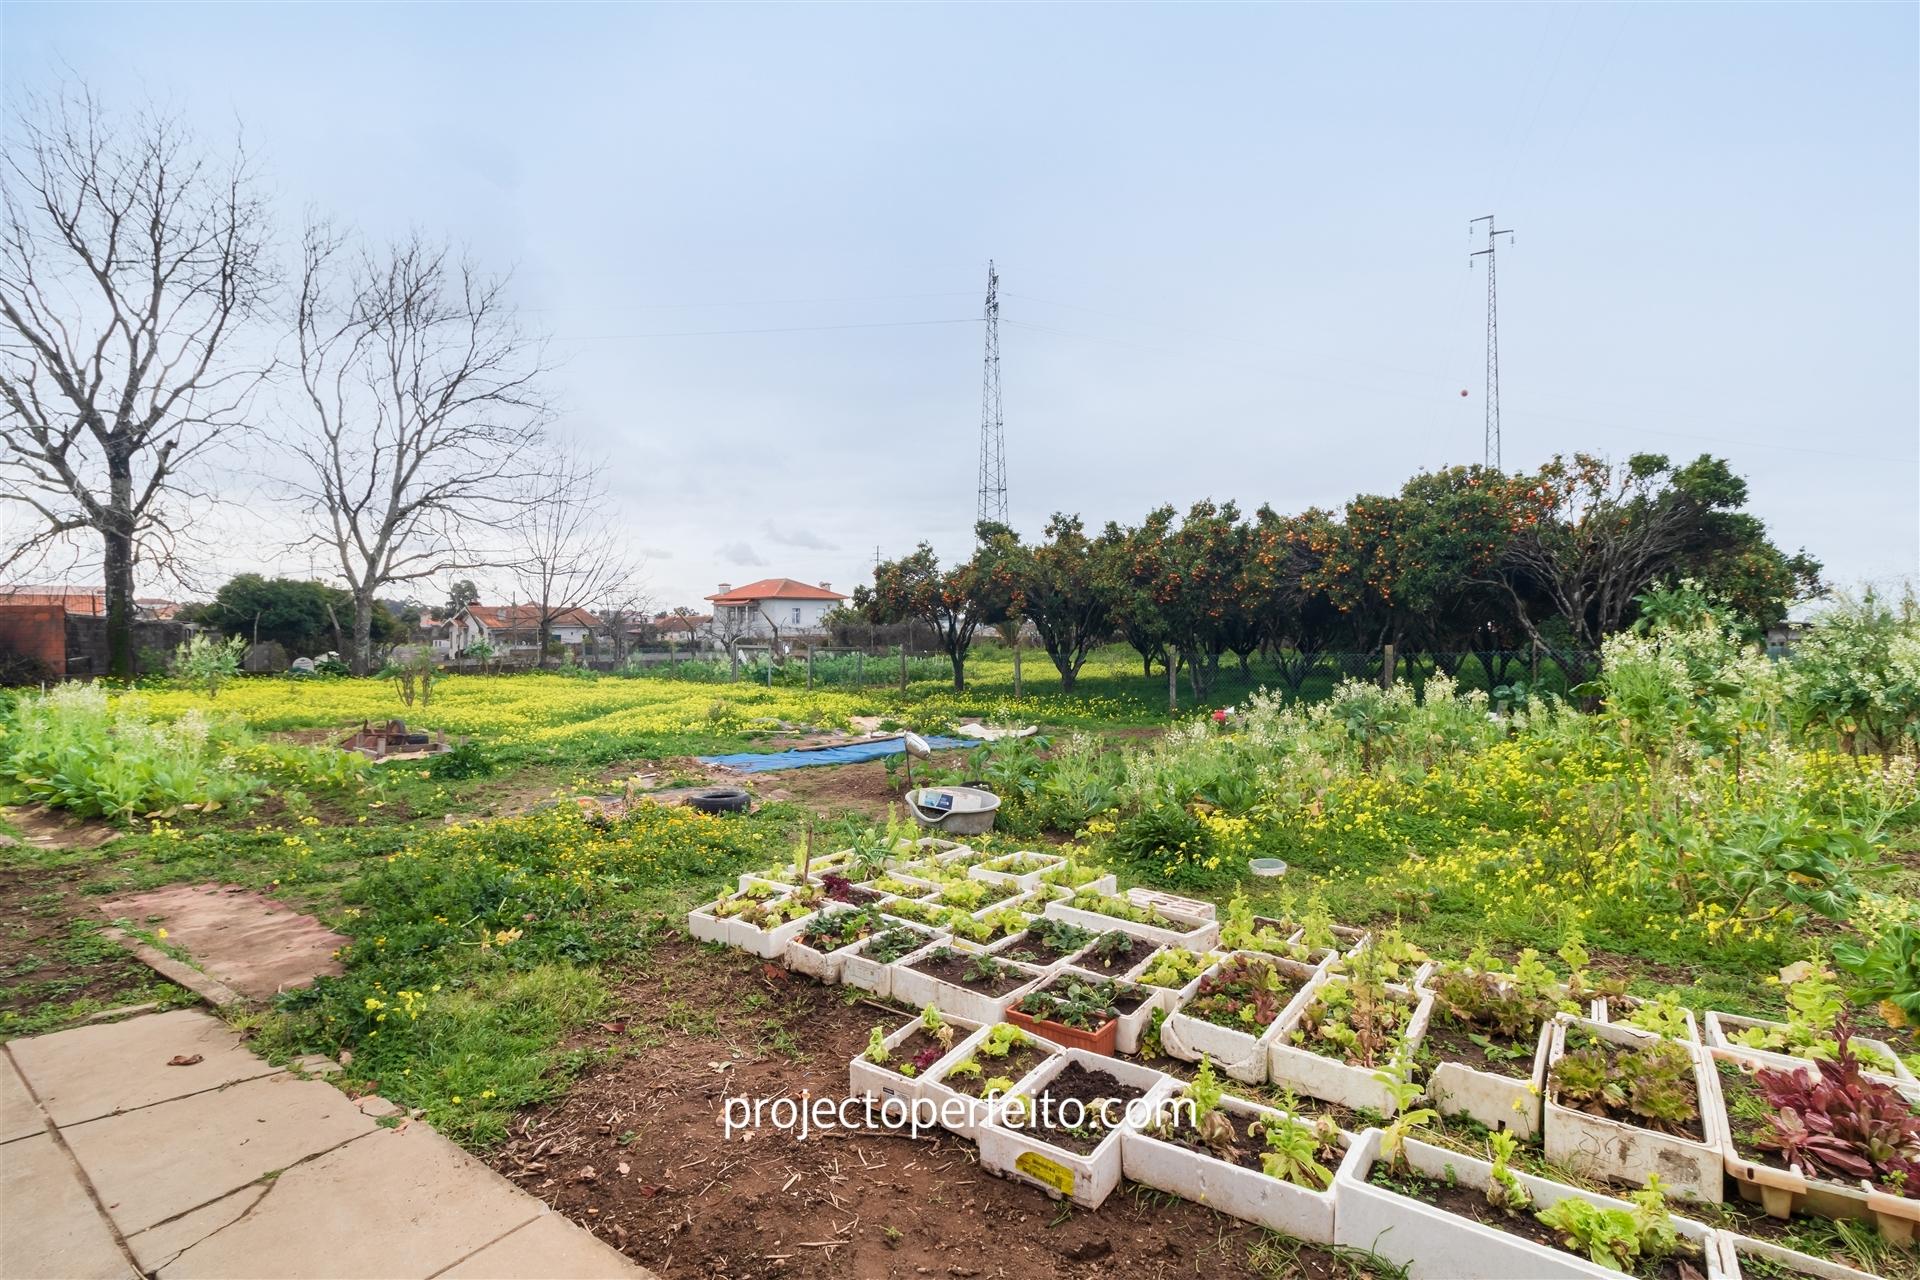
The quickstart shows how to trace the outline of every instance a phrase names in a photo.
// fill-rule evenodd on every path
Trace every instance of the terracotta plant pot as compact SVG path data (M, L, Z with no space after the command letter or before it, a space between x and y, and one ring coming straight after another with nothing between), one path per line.
M1041 1039L1050 1041L1064 1048L1076 1048L1109 1057L1114 1056L1116 1038L1119 1028L1119 1019L1109 1019L1096 1030L1090 1032L1028 1015L1015 1008L1009 1008L1004 1015L1004 1020Z

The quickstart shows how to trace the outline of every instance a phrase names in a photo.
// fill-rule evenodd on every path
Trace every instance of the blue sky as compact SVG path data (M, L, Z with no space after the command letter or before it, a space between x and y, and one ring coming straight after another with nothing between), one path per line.
M1920 184L1915 6L830 7L11 5L0 7L0 65L9 95L79 73L116 100L168 99L214 137L240 124L267 167L290 246L309 206L382 236L416 226L466 242L486 264L513 268L527 316L551 334L566 428L611 456L630 535L664 604L770 574L849 585L869 572L875 545L966 551L973 511L984 263L1000 263L1009 482L1014 523L1034 533L1051 510L1081 511L1092 524L1206 496L1293 509L1396 488L1411 472L1480 458L1484 277L1467 266L1468 218L1492 211L1518 234L1500 256L1505 462L1528 467L1559 451L1721 453L1752 482L1754 505L1788 547L1807 546L1843 581L1911 576L1920 539Z

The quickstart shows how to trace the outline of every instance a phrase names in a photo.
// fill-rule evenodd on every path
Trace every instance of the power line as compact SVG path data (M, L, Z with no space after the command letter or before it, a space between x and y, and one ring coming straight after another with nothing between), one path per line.
M1501 470L1501 430L1499 396L1496 266L1496 236L1503 234L1508 235L1510 245L1513 240L1512 230L1498 229L1494 214L1469 220L1470 236L1475 225L1483 221L1487 223L1488 248L1470 253L1469 266L1475 258L1486 257L1487 275L1486 401L1484 412L1484 465L1496 471Z
M1000 368L998 275L994 263L990 259L984 315L985 323L977 522L1007 523L1008 513Z
M614 341L677 337L746 335L951 325L980 323L978 316L965 318L853 323L844 324L691 331L670 331L615 334L566 335L557 339L565 341Z

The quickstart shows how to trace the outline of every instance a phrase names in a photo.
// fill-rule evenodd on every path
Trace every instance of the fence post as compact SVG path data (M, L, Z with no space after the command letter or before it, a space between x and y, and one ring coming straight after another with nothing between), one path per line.
M864 688L864 650L856 651L856 686Z
M1163 656L1164 664L1167 670L1168 682L1168 703L1170 718L1177 713L1177 663L1174 658L1173 652L1170 648Z
M670 634L668 638L669 644L669 666L670 676L675 675L677 671L676 662L676 645L675 638Z
M806 646L806 688L810 693L814 688L813 645L810 640Z
M1383 646L1383 665L1381 681L1383 689L1391 689L1394 679L1396 657L1394 644L1388 643Z
M1013 644L1013 666L1014 694L1016 701L1023 700L1022 657L1022 652L1020 631L1016 628Z
M907 645L903 639L900 651L900 667L899 690L904 693L908 687L908 666Z

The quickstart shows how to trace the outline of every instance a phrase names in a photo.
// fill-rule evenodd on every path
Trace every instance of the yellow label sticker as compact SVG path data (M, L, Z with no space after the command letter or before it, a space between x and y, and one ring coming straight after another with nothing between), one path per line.
M1076 1176L1072 1170L1033 1152L1028 1152L1017 1156L1015 1163L1016 1169L1023 1174L1065 1195L1072 1196Z

